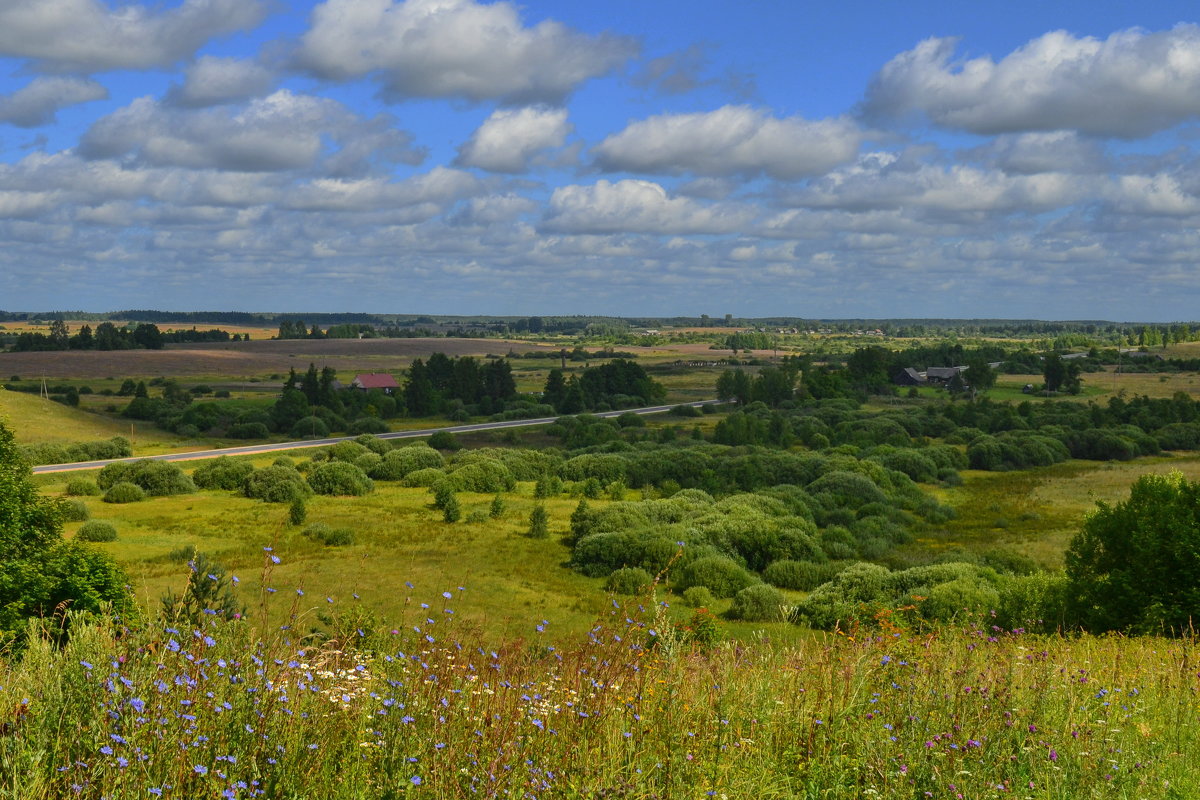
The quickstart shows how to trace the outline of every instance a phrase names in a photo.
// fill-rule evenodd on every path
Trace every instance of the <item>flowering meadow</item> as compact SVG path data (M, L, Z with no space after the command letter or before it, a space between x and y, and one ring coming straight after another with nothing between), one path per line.
M1200 798L1200 654L1193 639L1046 636L994 629L984 621L917 632L884 615L859 629L787 643L709 641L715 620L700 610L688 625L674 624L662 603L617 604L583 637L561 638L536 619L522 640L492 641L459 621L458 607L470 603L469 587L430 587L424 603L418 586L405 618L379 626L352 598L292 597L289 625L267 628L263 612L236 621L210 616L199 626L73 618L66 644L53 644L37 624L22 653L0 660L0 797L33 800L56 798L554 798L1172 798ZM312 636L319 607L326 634Z

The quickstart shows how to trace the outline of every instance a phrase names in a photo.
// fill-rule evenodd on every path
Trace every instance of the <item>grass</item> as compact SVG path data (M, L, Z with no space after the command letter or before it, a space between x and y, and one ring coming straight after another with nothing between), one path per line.
M0 416L13 431L18 442L22 444L41 443L69 443L107 439L117 436L123 436L133 441L136 455L148 455L175 450L181 442L178 437L145 423L119 420L73 408L28 393L6 391L0 388Z
M785 646L754 642L703 649L649 608L609 607L582 636L560 636L530 616L526 636L496 640L462 622L478 594L442 584L421 588L398 616L377 620L346 599L330 609L340 635L326 640L302 640L303 614L294 610L283 627L209 619L196 627L78 625L62 650L36 639L21 660L0 661L0 704L10 711L0 742L0 797L47 800L65 797L394 798L521 797L570 798L1000 798L1180 800L1200 795L1200 722L1195 701L1194 640L1036 636L992 630L979 622L915 633L882 616L879 628L799 640Z

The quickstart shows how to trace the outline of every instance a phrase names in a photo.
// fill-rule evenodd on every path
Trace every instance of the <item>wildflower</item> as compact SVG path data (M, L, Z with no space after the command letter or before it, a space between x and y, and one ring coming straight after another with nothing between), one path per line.
M194 765L193 770L196 774L201 775L206 775L209 771L207 767L202 765L196 764L198 765Z
M1057 762L1059 757L1057 751L1051 747L1048 757L1051 762Z
M418 786L422 784L422 779L418 776L415 775L410 778L410 783L415 786Z

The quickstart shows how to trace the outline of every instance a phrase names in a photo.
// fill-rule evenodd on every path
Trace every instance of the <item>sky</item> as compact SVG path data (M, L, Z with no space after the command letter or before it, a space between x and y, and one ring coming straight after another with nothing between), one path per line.
M109 0L0 0L0 309L12 311L153 309L527 315L1029 318L1167 321L1200 319L1200 13L1193 2L1043 2L608 0L599 3L448 0L174 0L146 3Z

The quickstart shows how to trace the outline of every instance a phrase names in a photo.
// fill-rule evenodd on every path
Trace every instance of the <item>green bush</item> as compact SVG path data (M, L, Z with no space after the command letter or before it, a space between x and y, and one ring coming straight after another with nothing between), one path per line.
M264 439L269 437L270 431L264 423L258 422L247 422L243 423L235 423L228 428L227 434L230 438L246 440L251 439Z
M431 487L441 482L446 479L447 475L442 469L434 468L424 468L413 471L404 477L403 485L407 487Z
M636 595L640 594L649 588L653 581L653 577L645 569L634 567L628 567L616 570L607 577L604 588L611 593L626 595Z
M438 431L430 436L428 440L429 446L437 450L457 451L463 447L454 434L448 431Z
M355 459L351 462L369 476L376 469L382 464L383 459L379 454L372 452L368 452Z
M364 416L356 419L350 423L347 432L353 435L372 434L386 433L390 430L388 424L383 420L377 417L371 416Z
M145 499L146 495L145 491L139 486L133 483L127 482L119 482L110 486L103 498L104 502L116 504L121 504L137 502Z
M294 439L313 438L327 438L330 434L330 430L325 421L318 417L314 416L308 416L298 420L292 427L288 433Z
M530 522L527 534L530 538L540 539L549 537L549 515L544 505L538 504L534 508L530 516Z
M302 531L302 535L329 547L354 545L355 537L353 530L343 528L333 528L326 524L318 522L308 526Z
M64 521L83 521L88 519L90 515L88 507L83 501L76 499L62 501L59 507Z
M708 556L685 564L679 571L674 583L677 591L682 591L695 586L705 586L717 597L732 597L745 588L755 583L757 579L743 567L727 556Z
M439 469L444 466L445 460L441 453L424 444L394 449L383 455L383 461L371 472L371 477L380 480L402 480L411 473L423 469Z
M254 470L253 464L247 460L233 459L227 456L223 456L207 462L194 470L191 477L196 486L203 489L240 490L246 479Z
M374 483L363 471L353 464L335 461L318 465L308 476L308 483L314 492L325 495L358 496L368 494L374 490Z
M832 579L845 566L836 562L817 563L808 561L781 560L770 563L762 573L763 581L779 588L797 591L810 591Z
M695 608L706 608L710 607L714 604L716 599L708 588L703 586L694 586L682 591L682 597L684 602L688 607Z
M117 533L116 529L112 524L102 521L90 521L81 526L75 535L75 540L86 542L108 542L115 541L117 537Z
M313 492L304 478L297 470L282 466L273 465L253 472L244 480L243 491L247 497L273 503L291 503L298 498L306 498Z
M66 494L69 496L98 496L103 492L95 482L87 479L77 478L69 481L66 486Z
M152 496L165 496L190 493L196 491L196 486L177 464L159 460L144 459L132 462L119 462L108 465L101 470L97 478L97 482L101 489L107 489L118 483L125 482L136 484L148 494Z
M784 620L784 597L775 587L765 584L755 584L742 589L735 595L728 613L730 618L756 622L775 622Z
M503 463L490 459L483 459L455 469L448 474L447 480L455 490L491 494L502 491L510 491L515 488L516 482L512 474Z

